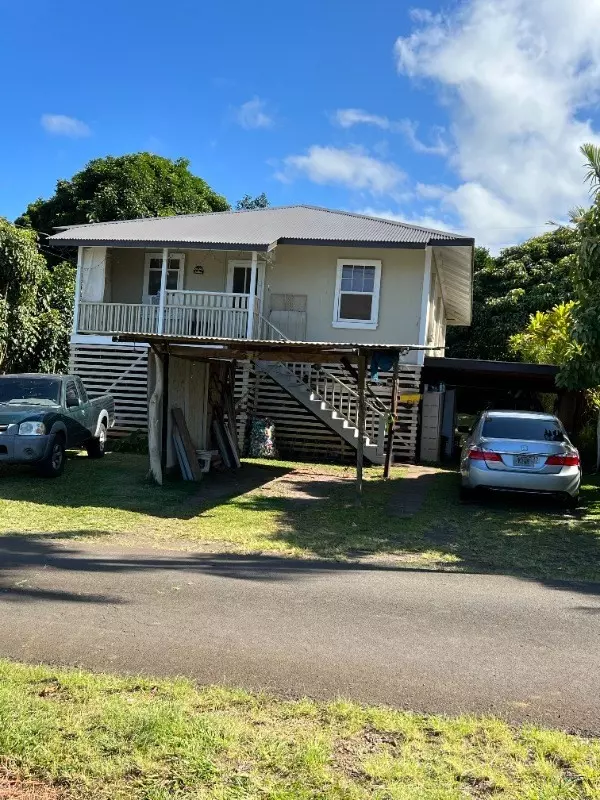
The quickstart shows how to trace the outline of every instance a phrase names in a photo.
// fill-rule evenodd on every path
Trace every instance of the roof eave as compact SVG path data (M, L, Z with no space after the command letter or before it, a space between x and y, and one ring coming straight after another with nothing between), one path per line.
M267 252L273 249L273 243L243 243L172 241L150 240L111 240L67 239L50 237L49 241L53 246L100 247L139 248L147 249L152 248L174 248L191 250L195 249L202 250L231 250L246 251Z

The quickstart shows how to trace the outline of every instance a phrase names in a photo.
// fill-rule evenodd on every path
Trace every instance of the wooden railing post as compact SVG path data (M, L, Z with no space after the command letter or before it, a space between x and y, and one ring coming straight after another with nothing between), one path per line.
M164 330L164 323L166 299L167 272L168 270L168 248L163 248L162 256L161 280L159 298L159 303L158 334L163 334Z

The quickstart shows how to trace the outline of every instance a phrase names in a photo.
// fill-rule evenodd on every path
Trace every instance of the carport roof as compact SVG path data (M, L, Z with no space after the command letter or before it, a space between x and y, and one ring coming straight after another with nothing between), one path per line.
M527 389L535 391L557 392L556 379L559 369L556 365L471 359L449 358L425 356L422 378L425 383L434 383L441 382L453 386L510 389Z

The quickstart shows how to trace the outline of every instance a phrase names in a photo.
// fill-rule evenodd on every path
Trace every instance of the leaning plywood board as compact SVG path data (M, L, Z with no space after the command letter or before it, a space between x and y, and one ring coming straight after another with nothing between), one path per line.
M192 441L181 408L173 408L172 411L173 422L177 429L180 436L193 479L193 480L198 481L202 480L202 473L196 455L196 450Z
M178 428L174 425L172 436L173 436L174 448L180 468L183 479L187 481L193 480L190 467L187 458L181 437Z

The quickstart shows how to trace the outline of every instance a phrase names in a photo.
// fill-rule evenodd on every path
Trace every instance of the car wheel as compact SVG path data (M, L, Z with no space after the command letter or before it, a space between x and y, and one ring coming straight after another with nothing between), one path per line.
M64 441L61 435L56 435L53 440L48 455L38 464L38 471L41 476L49 478L55 478L60 476L64 471L66 460L66 455Z
M96 459L101 458L105 455L107 436L107 430L105 424L101 422L99 430L98 436L89 440L86 446L88 457Z

